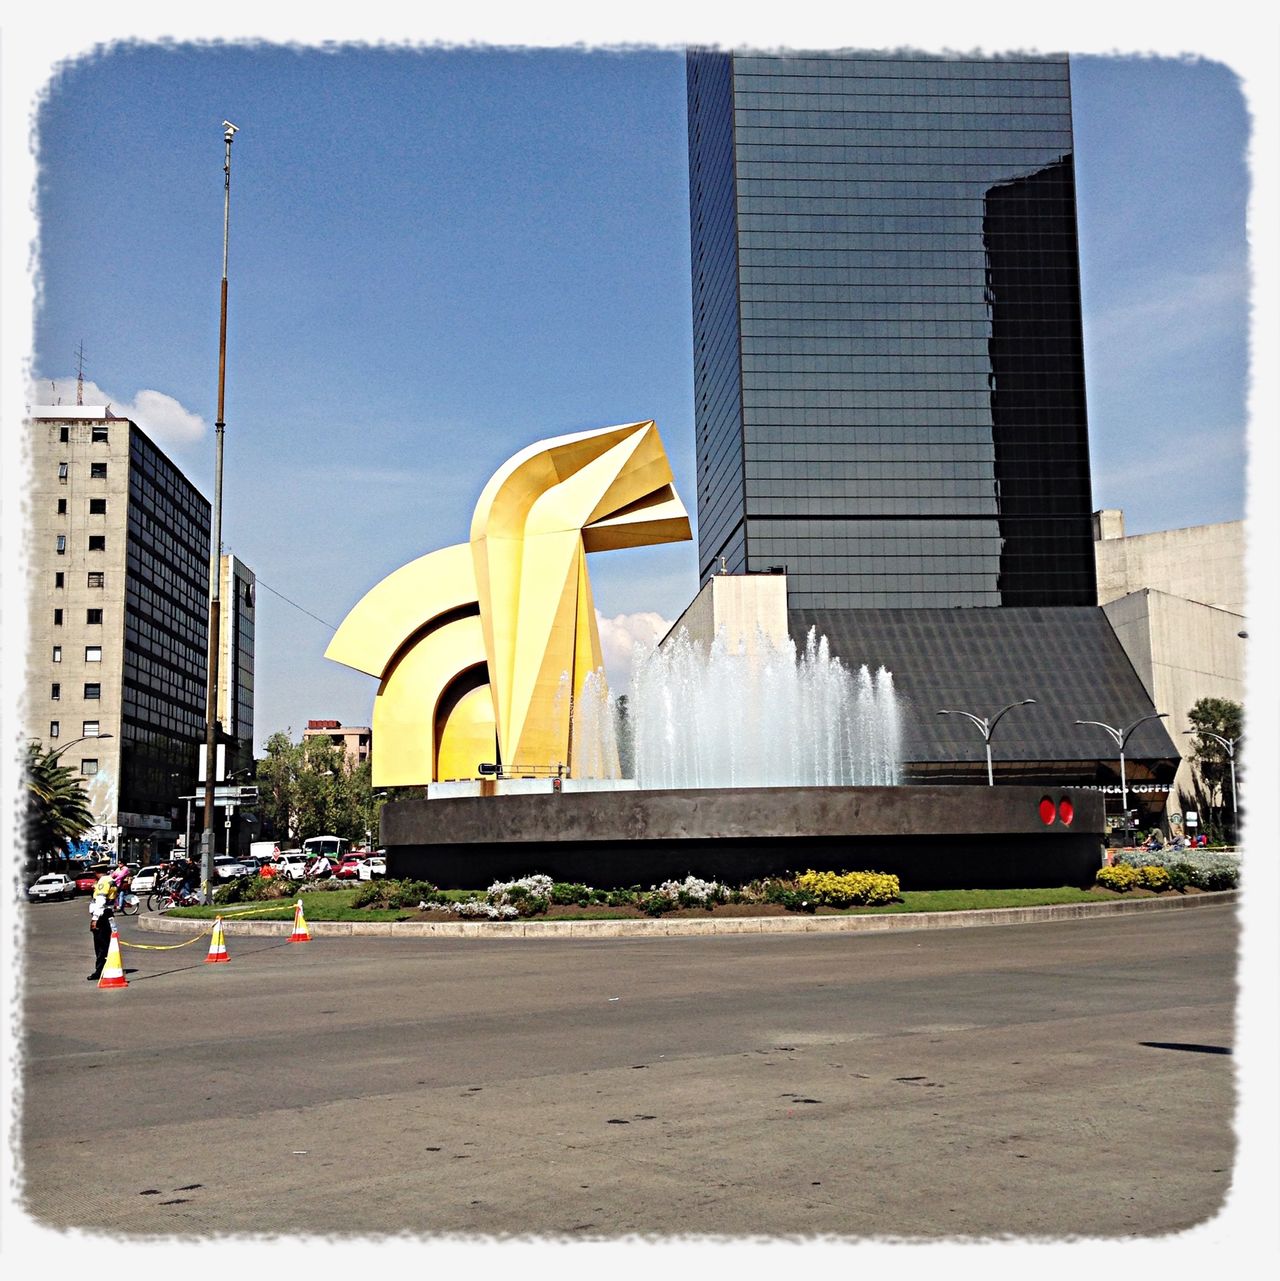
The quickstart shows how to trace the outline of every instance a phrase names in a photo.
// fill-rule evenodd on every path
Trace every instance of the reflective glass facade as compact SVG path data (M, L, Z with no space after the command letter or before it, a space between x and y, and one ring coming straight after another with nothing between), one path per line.
M750 56L694 52L687 65L700 575L787 568L793 608L1093 604L1095 598L1068 63L1065 58L995 60L853 55Z

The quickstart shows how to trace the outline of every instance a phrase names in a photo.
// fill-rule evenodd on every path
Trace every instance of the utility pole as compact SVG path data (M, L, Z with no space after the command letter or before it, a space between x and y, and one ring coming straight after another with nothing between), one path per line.
M222 506L224 434L225 430L224 409L228 291L229 208L232 140L239 127L224 119L224 221L217 398L215 484L210 553L210 589L206 734L206 771L201 849L201 900L206 903L211 901L215 836L214 825L218 724L218 667L220 639L221 518Z

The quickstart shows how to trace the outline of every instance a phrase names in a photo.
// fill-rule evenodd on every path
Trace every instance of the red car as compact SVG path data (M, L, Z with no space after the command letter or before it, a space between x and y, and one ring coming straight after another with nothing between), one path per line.
M91 894L98 877L109 869L105 866L95 869L89 869L73 874L77 893Z
M338 863L333 872L334 877L338 879L358 879L358 869L359 855L349 854Z

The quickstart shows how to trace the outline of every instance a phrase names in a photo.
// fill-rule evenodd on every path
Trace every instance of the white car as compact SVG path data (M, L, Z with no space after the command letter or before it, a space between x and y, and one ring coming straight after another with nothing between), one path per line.
M161 878L166 874L167 868L162 865L149 865L144 867L135 874L132 880L132 889L135 894L142 894L154 892L159 886Z
M214 873L218 879L227 880L242 876L252 875L256 872L256 868L242 863L239 859L232 856L223 855L214 857Z
M357 876L360 881L369 881L376 877L386 877L386 867L385 858L380 856L370 856L359 860L357 864Z
M72 878L60 873L49 873L42 876L27 889L29 899L54 898L70 899L76 895L76 883Z
M294 850L281 855L277 865L277 875L293 880L304 880L306 868L310 861L310 857Z

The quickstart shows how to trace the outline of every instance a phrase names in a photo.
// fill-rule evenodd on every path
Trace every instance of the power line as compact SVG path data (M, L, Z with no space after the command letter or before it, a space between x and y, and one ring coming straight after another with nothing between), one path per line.
M260 578L255 578L256 586L264 587L279 598L313 619L321 623L332 631L337 631L336 627L303 607L266 583Z

